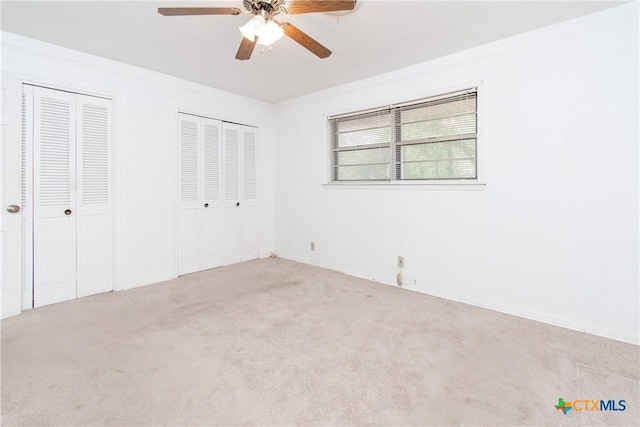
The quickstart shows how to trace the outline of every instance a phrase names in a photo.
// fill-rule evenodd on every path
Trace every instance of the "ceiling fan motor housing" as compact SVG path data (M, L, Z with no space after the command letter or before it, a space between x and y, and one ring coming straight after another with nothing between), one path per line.
M265 11L272 15L278 14L280 11L282 6L284 6L284 0L243 0L243 4L246 10L252 13L257 14L261 12L261 11Z

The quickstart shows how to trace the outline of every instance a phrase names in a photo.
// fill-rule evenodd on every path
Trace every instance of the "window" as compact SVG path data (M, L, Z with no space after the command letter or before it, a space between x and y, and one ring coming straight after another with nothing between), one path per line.
M330 117L332 158L332 181L400 181L423 180L477 180L477 88L466 90L403 104L362 112Z

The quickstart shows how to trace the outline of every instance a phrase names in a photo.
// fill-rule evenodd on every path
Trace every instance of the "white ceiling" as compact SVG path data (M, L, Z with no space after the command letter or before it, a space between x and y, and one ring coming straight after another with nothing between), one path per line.
M290 22L333 51L332 56L321 60L287 37L273 44L273 51L261 54L257 47L250 61L238 61L234 57L241 39L238 27L250 19L250 15L165 17L156 12L157 7L186 6L229 6L243 9L241 0L197 2L191 1L158 2L154 1L3 1L1 5L3 30L107 58L168 74L220 89L273 103L404 67L458 51L621 4L613 1L390 1L358 0L355 11L342 16L322 13L287 16L280 16L280 21Z

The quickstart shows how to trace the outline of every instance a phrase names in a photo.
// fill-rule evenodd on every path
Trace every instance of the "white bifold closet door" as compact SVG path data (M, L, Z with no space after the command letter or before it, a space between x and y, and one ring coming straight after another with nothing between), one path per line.
M49 89L25 86L27 103L32 105L33 128L32 133L33 147L33 299L35 307L112 290L111 269L112 261L110 172L111 106L109 100Z
M180 205L179 220L179 275L216 267L222 265L220 246L221 222L219 216L220 198L221 163L221 121L179 113L179 164L180 170L179 201Z
M180 275L257 258L256 195L255 164L256 145L254 128L231 124L212 119L179 113L179 222L178 271ZM250 135L245 141L244 132Z
M257 226L256 203L256 129L251 127L229 123L225 123L223 129L224 138L223 147L224 171L223 187L224 199L222 205L224 229L223 227L222 252L223 263L226 265L257 258Z

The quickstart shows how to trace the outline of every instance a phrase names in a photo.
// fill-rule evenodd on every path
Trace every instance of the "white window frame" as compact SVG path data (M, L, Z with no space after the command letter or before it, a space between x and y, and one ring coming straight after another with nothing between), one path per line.
M386 105L371 108L366 106L347 112L342 111L324 115L327 146L325 163L327 167L327 173L324 188L360 188L364 186L376 188L392 188L409 189L413 188L446 189L482 189L486 186L485 171L484 167L486 154L484 132L484 82L478 81L455 87L451 87L433 92L418 99L407 101L400 100ZM418 104L436 98L469 90L476 91L476 179L438 179L410 180L394 179L395 171L395 141L391 142L392 157L390 161L391 169L391 180L334 181L334 161L333 132L331 119L343 116L349 116L384 110L412 104Z

